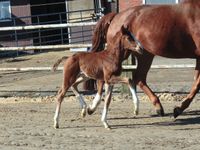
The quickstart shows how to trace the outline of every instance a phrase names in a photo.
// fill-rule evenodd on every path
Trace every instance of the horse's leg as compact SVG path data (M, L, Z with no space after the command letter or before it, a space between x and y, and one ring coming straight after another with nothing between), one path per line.
M81 116L84 117L86 116L86 112L87 106L86 102L85 102L83 97L79 92L77 87L80 83L88 80L90 78L88 78L83 74L82 73L79 77L71 87L71 89L76 96L77 100L78 99L81 106L81 110L82 108L81 112Z
M136 87L134 83L131 79L124 77L118 77L112 76L110 80L108 81L113 84L119 83L123 83L128 85L131 92L134 105L134 114L137 115L138 115L139 111L139 100L136 93Z
M69 89L70 85L65 85L67 84L63 85L63 87L59 90L57 98L57 104L55 113L54 118L54 127L55 129L59 128L59 117L61 106L61 104L68 89Z
M194 80L198 80L197 79L200 74L200 60L198 59L196 59L196 64L195 71Z
M194 81L190 92L186 97L181 104L181 106L179 107L175 107L174 110L174 118L178 117L185 109L189 107L190 104L194 98L197 92L199 91L200 87L200 60L197 60L195 71L195 76L194 80L195 79Z
M61 106L61 104L67 91L72 84L76 81L76 75L77 77L76 73L78 72L73 72L73 67L72 69L71 67L72 70L68 70L64 68L63 82L63 86L62 87L58 92L57 100L57 104L55 113L54 118L54 128L57 128L55 129L59 128L59 117ZM73 74L75 75L73 77L72 73Z
M108 108L110 104L112 93L113 86L111 85L106 86L104 87L108 89L105 89L108 91L106 97L105 96L104 108L103 109L101 121L103 122L103 124L106 129L110 129L110 128L107 122L107 118Z
M104 81L98 80L97 83L97 90L98 90L96 95L93 101L92 100L92 105L89 106L87 110L88 114L90 115L94 113L99 104L100 104L103 91L103 89Z
M146 80L147 74L151 66L154 56L151 54L145 51L142 56L138 56L138 65L136 71L135 70L134 83L135 83L140 87L149 98L152 102L156 109L157 114L161 116L164 116L164 112L163 108L159 99L155 94L150 88L147 84Z

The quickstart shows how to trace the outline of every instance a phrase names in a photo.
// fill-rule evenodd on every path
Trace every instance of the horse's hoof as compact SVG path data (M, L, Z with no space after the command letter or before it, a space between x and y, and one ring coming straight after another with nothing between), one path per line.
M57 124L55 124L54 127L55 129L59 129L59 125Z
M134 115L138 115L139 113L139 111L134 111Z
M81 113L81 117L84 118L86 115L86 109L82 109Z
M174 110L174 118L177 118L181 113L182 115L182 111L180 107L175 107Z
M104 129L108 130L111 130L111 127L107 127Z
M87 112L90 116L91 115L95 112L93 111L89 108L87 108Z
M109 125L105 125L105 129L107 130L111 130L111 127Z
M156 112L158 115L159 116L163 117L165 114L164 115L164 110L162 109L157 109Z

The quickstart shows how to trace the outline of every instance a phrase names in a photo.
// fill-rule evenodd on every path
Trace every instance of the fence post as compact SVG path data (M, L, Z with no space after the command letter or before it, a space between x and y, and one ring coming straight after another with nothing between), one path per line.
M17 48L19 45L18 44L17 31L16 29L15 32L15 41ZM13 25L16 26L16 19L14 17L13 21ZM19 55L19 51L17 49L16 53L18 57Z

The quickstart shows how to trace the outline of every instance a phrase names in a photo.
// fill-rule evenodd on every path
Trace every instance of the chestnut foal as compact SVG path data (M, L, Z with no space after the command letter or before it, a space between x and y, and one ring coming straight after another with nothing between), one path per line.
M98 84L101 88L105 81L105 88L106 94L104 107L101 120L103 123L105 128L109 128L107 121L107 114L112 94L113 84L118 83L123 83L128 84L132 94L134 101L136 105L135 111L138 112L138 98L133 83L130 78L125 78L119 77L121 73L122 69L122 62L127 54L133 52L141 54L141 49L137 47L136 43L128 33L127 29L122 26L121 31L118 32L113 40L113 44L110 44L106 50L99 52L82 53L78 53L66 59L64 66L64 71L63 69L64 76L62 88L58 91L57 104L54 119L54 127L59 129L59 116L60 112L61 104L65 95L67 91L71 86L72 90L79 99L82 109L82 115L84 116L86 113L86 109L87 107L82 96L78 93L77 85L81 82L91 78L99 81ZM65 57L56 62L54 65L54 70Z

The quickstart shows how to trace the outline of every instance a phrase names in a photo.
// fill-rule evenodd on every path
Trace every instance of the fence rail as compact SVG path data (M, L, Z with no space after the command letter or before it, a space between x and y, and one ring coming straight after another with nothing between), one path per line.
M98 9L87 9L83 10L79 10L67 12L60 12L44 14L40 14L36 15L19 17L13 17L9 23L9 27L1 27L0 34L0 46L6 47L11 46L33 46L64 44L71 43L69 44L76 43L83 43L81 44L87 43L91 40L92 30L93 30L92 26L96 24L98 17L93 17L92 13L93 14L97 14L100 10ZM22 24L23 21L27 25ZM83 22L86 24L82 26ZM69 18L68 16L74 16ZM51 30L51 32L48 31ZM89 34L89 36L86 35Z
M58 49L73 48L87 48L93 46L90 44L67 44L65 45L54 45L38 46L32 46L16 47L0 47L0 51L6 51L4 50L15 51L21 51L36 50L45 50L54 49Z
M84 22L80 23L69 23L55 24L39 25L32 25L24 26L8 27L2 27L1 26L0 31L6 31L21 30L29 30L38 29L42 29L57 28L71 27L75 27L88 26L92 26L96 25L96 22Z
M28 67L14 68L10 67L12 68L0 68L0 71L51 71L52 69L52 67ZM173 69L173 68L175 69L180 68L178 69L187 68L193 68L196 66L192 64L182 64L180 65L152 65L151 68L154 69ZM133 70L137 68L137 66L135 65L124 65L122 66L123 70ZM63 67L58 67L57 71L58 70L63 70Z

